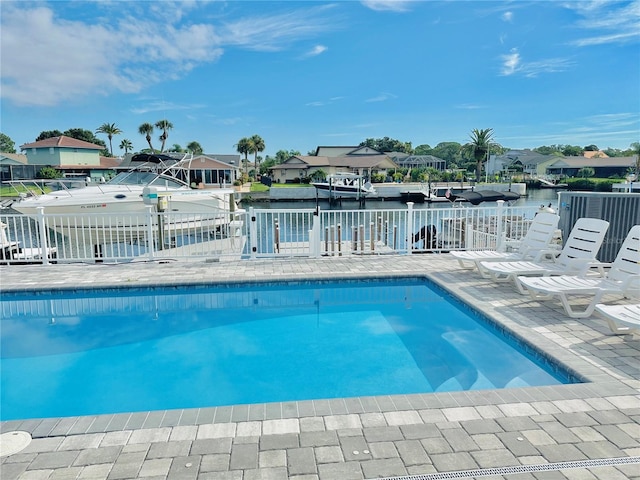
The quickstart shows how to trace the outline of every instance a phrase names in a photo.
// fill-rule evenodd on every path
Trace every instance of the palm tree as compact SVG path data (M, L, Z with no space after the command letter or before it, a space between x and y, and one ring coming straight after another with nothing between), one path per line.
M159 138L161 141L161 148L160 152L162 153L164 150L165 143L168 137L168 130L174 129L172 123L165 119L156 121L155 126L163 131Z
M490 148L491 140L493 136L493 128L488 128L486 129L473 129L470 135L471 142L467 143L464 147L471 155L476 162L476 181L479 182L481 177L482 169L482 165L485 160L488 160L488 156Z
M96 133L101 133L107 135L109 141L110 151L111 156L113 156L112 143L112 139L114 135L122 134L122 132L114 123L108 124L110 123L103 123L97 130L96 128Z
M140 125L138 130L141 135L145 135L146 140L152 153L155 151L153 147L151 142L152 136L154 130L154 126L152 124L148 123L142 123L144 124Z
M248 155L252 150L252 146L250 138L242 137L236 145L237 149L237 152L244 155L245 173L247 173L248 167Z
M119 148L124 150L125 151L125 155L131 150L133 149L133 146L131 141L127 139L123 139L120 144L119 147Z
M181 145L177 144L173 144L173 146L167 151L171 152L181 153L185 152Z
M252 153L254 153L254 167L258 172L258 153L264 151L266 149L264 140L260 136L256 134L251 137L250 140L252 144Z
M196 141L192 141L186 147L188 151L195 155L199 155L203 153L203 149L201 145Z

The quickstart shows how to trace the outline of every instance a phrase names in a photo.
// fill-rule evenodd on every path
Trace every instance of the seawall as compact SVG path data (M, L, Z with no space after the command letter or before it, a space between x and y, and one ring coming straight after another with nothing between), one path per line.
M316 196L316 189L312 187L271 187L267 192L239 192L239 199L246 201L294 201L315 200ZM418 195L425 185L418 183L389 183L387 184L373 184L379 194L375 198L389 200L399 200L407 197L407 195ZM509 190L522 196L526 196L526 184L522 183L502 184L477 184L475 190L493 190L501 192ZM457 186L457 183L451 183L450 186Z

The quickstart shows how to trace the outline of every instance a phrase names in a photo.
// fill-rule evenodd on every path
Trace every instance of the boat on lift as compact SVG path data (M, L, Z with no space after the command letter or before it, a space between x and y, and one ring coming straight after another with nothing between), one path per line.
M363 176L352 173L345 172L329 175L324 181L312 182L319 197L330 198L363 198L376 196L377 192L370 182L366 182Z
M141 216L151 214L158 218L153 222L174 232L192 228L201 231L203 227L220 230L227 228L234 222L233 227L237 227L237 215L240 211L235 200L235 191L230 188L194 189L189 185L191 157L144 153L134 155L118 168L122 171L105 183L83 184L82 188L73 188L67 178L46 183L55 190L46 193L41 180L36 189L30 181L15 181L10 183L15 187L20 184L22 193L11 208L36 220L41 213L46 214L48 227L68 237L90 237L92 243L129 240L140 238L148 233L148 222L141 221ZM100 221L91 223L81 218L84 213L100 214Z

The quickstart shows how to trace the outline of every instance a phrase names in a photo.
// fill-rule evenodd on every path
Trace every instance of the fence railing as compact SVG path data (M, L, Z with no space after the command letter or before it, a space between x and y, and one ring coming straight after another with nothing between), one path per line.
M176 261L223 261L227 260L302 256L306 257L440 252L456 249L504 248L507 239L516 240L524 236L537 209L530 207L510 207L501 202L492 207L465 207L416 209L410 201L405 209L349 210L294 209L253 209L238 212L200 213L180 214L154 211L150 206L145 214L120 214L88 213L68 215L48 214L41 210L32 217L14 213L0 213L0 263L8 264L35 263L108 262L117 263L135 260Z

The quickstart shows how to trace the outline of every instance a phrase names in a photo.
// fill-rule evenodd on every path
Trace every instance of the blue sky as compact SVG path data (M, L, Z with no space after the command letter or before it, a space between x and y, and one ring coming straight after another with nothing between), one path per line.
M167 118L174 126L167 143L184 145L197 140L207 153L233 153L240 138L258 134L266 141L265 155L292 148L305 154L319 145L356 145L365 139L388 136L417 146L447 141L466 142L473 128L494 128L496 142L511 148L529 148L553 144L590 145L625 149L640 139L640 1L398 1L198 1L0 2L1 130L19 145L33 141L42 130L77 128L94 130L104 123L115 123L124 133L114 138L114 155L123 152L117 147L123 138L131 140L136 151L147 145L137 126Z

